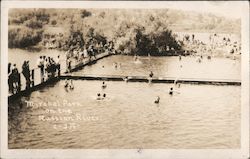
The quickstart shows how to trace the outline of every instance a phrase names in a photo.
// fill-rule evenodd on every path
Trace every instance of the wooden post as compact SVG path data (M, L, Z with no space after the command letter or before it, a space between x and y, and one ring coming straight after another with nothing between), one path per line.
M60 64L58 64L57 68L58 66L58 77L60 77L60 71L61 73L60 67L61 69Z
M34 69L32 69L31 74L31 84L33 88L34 86Z

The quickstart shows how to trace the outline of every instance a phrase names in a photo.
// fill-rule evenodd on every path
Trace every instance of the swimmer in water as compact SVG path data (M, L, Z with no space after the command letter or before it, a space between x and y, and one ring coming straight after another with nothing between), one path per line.
M128 76L126 76L123 80L126 82L128 82Z
M107 86L103 80L102 87L102 89L105 89Z
M119 68L118 67L118 65L116 61L114 64L115 69Z
M236 56L234 54L233 56L233 60L236 60Z
M67 80L66 78L64 87L67 88L69 86L68 79Z
M182 83L178 83L178 88L180 88L181 84Z
M173 90L173 87L171 87L169 91L169 94L172 95L173 95L174 91L175 92L179 94L179 92Z
M106 95L104 92L103 96L103 100L106 96Z
M174 81L174 85L176 85L178 81L178 79L177 77Z
M157 98L154 102L156 104L158 104L160 101L160 97L158 95Z
M181 55L179 55L179 61L181 61Z
M138 60L138 56L136 54L134 57L134 61L137 61Z
M169 94L172 95L173 95L173 87L171 87L169 91Z
M70 89L74 89L73 80L71 78L70 83L70 87L69 85Z
M152 78L154 74L152 73L154 72L150 71L149 77Z
M101 94L99 92L97 95L97 98L95 99L100 100L103 98L101 98Z
M199 58L198 57L197 62L201 63L201 58Z
M152 71L151 71L149 75L148 82L151 83L152 81L153 75L154 75Z

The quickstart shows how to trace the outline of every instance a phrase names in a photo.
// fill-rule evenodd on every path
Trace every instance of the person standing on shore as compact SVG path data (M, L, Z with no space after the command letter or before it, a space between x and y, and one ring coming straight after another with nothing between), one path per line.
M10 93L14 93L13 90L13 79L12 68L11 63L8 63L8 81L9 91Z
M31 84L30 79L30 72L29 65L29 61L24 61L23 65L22 66L22 74L24 75L26 82L26 89L30 88L30 82Z
M45 57L44 64L44 79L47 80L49 75L48 76L49 64L49 57Z
M84 53L84 58L87 58L88 56L88 52L86 48L86 46L84 46L83 55Z
M71 70L71 59L67 57L66 63L67 67L67 72L70 72Z
M55 62L56 68L58 72L58 76L60 76L60 56L59 54L55 60Z
M45 60L43 59L46 57L41 56L40 57L37 62L37 65L39 69L40 67L41 80L43 83L44 79L44 64Z
M12 92L17 93L19 90L20 92L21 87L20 82L20 75L16 66L16 64L14 64L13 67L12 71L13 77L13 85L14 91Z

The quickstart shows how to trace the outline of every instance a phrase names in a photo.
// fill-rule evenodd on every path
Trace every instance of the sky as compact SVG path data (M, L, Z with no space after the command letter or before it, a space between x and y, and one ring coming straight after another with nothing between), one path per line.
M34 1L30 4L29 1L23 0L25 1L19 1L19 3L13 1L12 5L15 5L15 7L25 7L23 8L30 7L42 7L46 6L53 7L72 8L81 7L100 8L155 8L169 8L185 10L189 11L193 11L201 13L210 13L215 14L219 16L224 16L230 18L240 18L243 13L249 13L249 1L130 1L104 1L98 1L94 0L84 1L70 1L66 0L62 1L44 1L46 0L38 1Z
M244 5L250 5L246 2L242 2L232 1L196 1L190 2L186 1L183 1L179 2L173 2L169 4L169 7L172 8L186 10L191 11L195 11L201 13L206 13L211 12L209 13L215 14L219 16L224 16L230 18L240 18L243 13L243 8L245 8Z

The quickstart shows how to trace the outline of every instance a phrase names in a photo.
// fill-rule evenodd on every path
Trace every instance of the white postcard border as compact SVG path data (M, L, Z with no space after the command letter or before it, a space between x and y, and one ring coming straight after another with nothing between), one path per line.
M8 137L7 139L8 131L8 106L7 102L8 98L7 90L8 90L7 78L8 48L8 9L11 8L152 8L156 9L159 8L165 8L173 3L178 3L181 5L185 5L185 3L198 3L196 2L187 2L183 1L179 2L153 1L97 1L3 1L1 4L1 88L1 157L4 158L160 158L174 158L211 159L225 159L229 158L236 159L247 159L249 156L249 2L231 2L242 7L241 13L242 25L241 35L242 41L242 58L241 75L242 79L241 92L241 149L144 149L138 152L136 149L66 149L46 149L23 150L7 149Z

